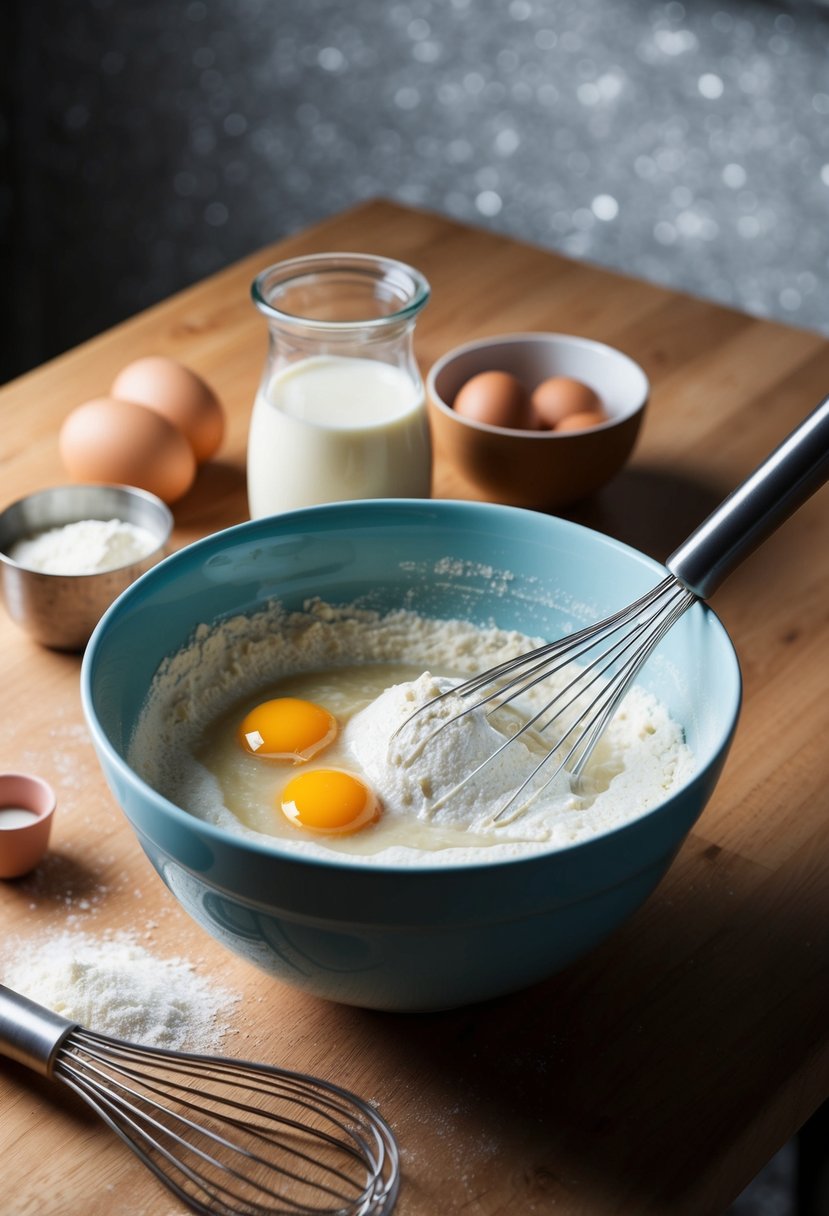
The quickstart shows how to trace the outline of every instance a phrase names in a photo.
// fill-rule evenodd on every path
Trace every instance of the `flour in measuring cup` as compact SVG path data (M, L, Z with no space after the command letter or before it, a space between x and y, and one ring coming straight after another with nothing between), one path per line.
M43 531L15 542L8 550L8 556L19 565L37 572L62 575L82 575L100 573L141 560L158 547L158 539L148 530L127 521L87 519Z

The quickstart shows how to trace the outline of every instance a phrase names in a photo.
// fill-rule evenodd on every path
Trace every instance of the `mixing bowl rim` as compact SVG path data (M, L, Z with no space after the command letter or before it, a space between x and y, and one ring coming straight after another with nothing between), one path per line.
M99 649L112 621L149 583L162 578L173 564L198 562L202 553L223 545L227 539L266 530L274 524L322 515L346 516L368 512L379 515L387 511L422 512L435 509L445 516L469 514L545 519L554 525L589 536L664 576L666 569L660 562L625 542L573 521L524 508L491 503L446 499L398 499L386 498L327 503L238 523L201 538L172 553L135 580L112 603L96 625L82 657L80 684L82 709L97 752L104 755L123 780L181 828L194 830L225 849L271 858L278 864L350 871L355 873L449 875L508 866L531 865L550 859L580 855L666 811L679 798L723 762L737 726L742 700L742 678L738 655L729 634L716 612L700 599L688 609L712 620L732 665L733 695L726 726L707 763L693 768L689 776L661 802L624 823L569 845L536 850L513 856L440 864L371 861L371 855L334 854L331 858L280 850L278 840L234 832L192 814L152 788L132 767L109 740L96 711L93 684ZM119 806L136 830L130 815Z

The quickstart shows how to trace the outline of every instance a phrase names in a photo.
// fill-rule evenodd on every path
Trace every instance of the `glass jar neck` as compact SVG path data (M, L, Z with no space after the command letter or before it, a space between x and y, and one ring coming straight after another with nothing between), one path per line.
M290 362L313 357L346 358L363 358L387 362L414 371L415 367L413 344L414 320L366 332L355 327L332 333L324 333L298 325L286 325L274 320L269 320L269 344L271 361Z
M429 284L419 272L401 262L366 254L332 253L293 259L266 268L252 283L253 302L266 319L270 332L270 361L281 363L317 356L372 359L391 363L407 370L415 379L417 375L412 339L416 319L429 297Z
M266 319L273 334L293 335L307 342L323 339L331 343L400 339L410 333L417 316L428 300L430 286L419 272L401 262L365 254L334 253L287 260L267 268L253 281L252 294L255 305Z

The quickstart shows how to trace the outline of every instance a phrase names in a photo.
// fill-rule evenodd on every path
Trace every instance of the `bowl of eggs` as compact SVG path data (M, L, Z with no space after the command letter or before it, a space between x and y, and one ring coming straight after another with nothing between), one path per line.
M427 375L427 401L437 450L460 475L469 494L500 503L543 510L557 510L595 492L620 471L634 448L649 396L649 382L642 368L622 351L589 339L558 333L525 333L499 336L471 342L450 351L434 364Z
M702 604L694 605L658 647L577 784L562 770L533 799L499 818L503 804L555 744L532 731L500 748L516 724L476 711L444 725L433 716L457 681L619 608L663 577L659 563L606 536L550 515L492 504L434 500L374 500L322 505L240 524L182 548L131 586L104 615L86 649L80 678L84 712L103 772L146 855L175 899L214 940L282 982L326 999L369 1008L412 1011L454 1007L522 988L563 968L619 928L654 889L707 802L726 756L739 709L740 679L735 653L719 620ZM513 714L533 714L530 702L513 708Z

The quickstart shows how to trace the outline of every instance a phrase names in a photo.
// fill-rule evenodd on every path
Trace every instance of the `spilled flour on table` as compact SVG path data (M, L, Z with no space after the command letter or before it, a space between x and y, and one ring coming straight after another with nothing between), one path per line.
M158 958L141 945L134 934L120 933L98 937L82 932L65 931L39 941L4 942L3 953L14 955L14 962L0 963L0 977L5 985L90 1030L150 1046L207 1053L217 1049L230 1029L228 1019L241 997L199 976L193 964L182 958Z

